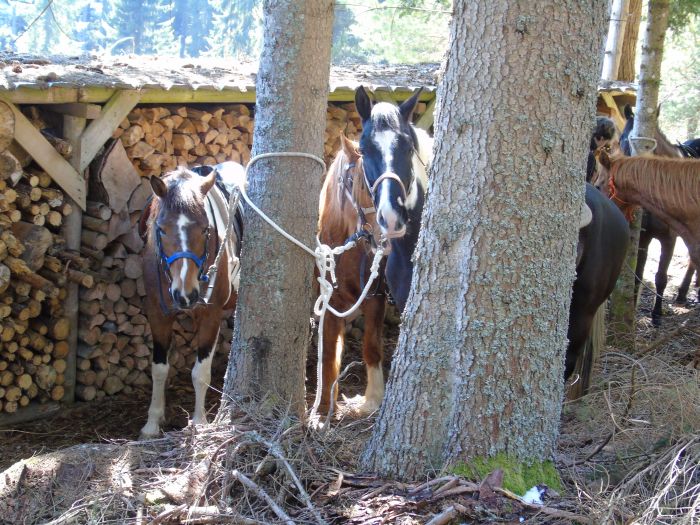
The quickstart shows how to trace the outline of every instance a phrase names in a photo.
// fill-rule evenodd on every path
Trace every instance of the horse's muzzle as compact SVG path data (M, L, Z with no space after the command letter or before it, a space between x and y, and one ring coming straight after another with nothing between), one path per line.
M175 290L171 290L171 295L175 306L181 309L188 309L194 307L197 303L199 299L199 290L195 289L188 294L184 295L177 289L173 289Z

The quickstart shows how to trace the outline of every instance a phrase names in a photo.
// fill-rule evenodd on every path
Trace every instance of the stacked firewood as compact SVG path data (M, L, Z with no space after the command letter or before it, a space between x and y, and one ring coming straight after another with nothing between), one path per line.
M67 367L69 324L63 310L67 282L72 281L87 286L92 286L93 278L72 264L73 258L78 256L64 249L62 239L57 233L64 216L71 212L70 204L64 202L63 192L53 186L51 178L45 173L28 165L14 172L18 177L0 179L0 409L7 413L13 413L33 400L44 402L50 400L58 401L64 397L65 374Z
M142 176L160 175L172 170L179 165L200 165L220 163L226 161L234 161L246 164L250 157L250 148L253 136L253 120L249 107L242 104L235 104L204 110L187 107L167 107L137 108L132 111L112 136L120 138L134 166Z

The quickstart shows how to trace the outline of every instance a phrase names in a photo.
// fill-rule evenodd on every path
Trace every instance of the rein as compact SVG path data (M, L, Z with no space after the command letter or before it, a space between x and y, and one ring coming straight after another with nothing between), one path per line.
M617 189L615 185L614 178L615 175L619 169L619 163L616 163L611 166L609 173L608 187L610 196L610 199L624 205L625 209L624 214L629 223L633 220L634 210L634 205L620 198L617 193Z

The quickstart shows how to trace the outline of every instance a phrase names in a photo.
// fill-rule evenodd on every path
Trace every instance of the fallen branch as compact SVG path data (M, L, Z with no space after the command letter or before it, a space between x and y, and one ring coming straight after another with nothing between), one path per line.
M274 500L258 485L236 469L231 472L231 476L247 488L253 491L257 496L266 501L266 502L276 515L288 525L294 525L294 522Z
M466 514L467 510L464 506L455 503L447 508L427 522L426 525L443 525L449 522L455 518L460 514Z
M256 433L254 433L253 438L257 441L265 445L273 456L284 465L289 475L292 479L298 490L302 500L313 515L316 521L320 525L326 525L326 523L321 517L317 510L312 503L310 498L293 469L283 454L278 443L269 442Z

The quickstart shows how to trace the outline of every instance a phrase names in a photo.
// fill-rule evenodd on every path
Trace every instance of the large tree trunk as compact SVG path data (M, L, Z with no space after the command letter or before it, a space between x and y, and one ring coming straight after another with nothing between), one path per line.
M611 13L602 70L602 79L611 81L617 79L626 27L628 8L630 0L613 0L611 8Z
M642 6L642 0L629 0L628 12L628 16L617 77L620 81L634 82L636 73L636 55L639 29L641 20Z
M550 0L533 7L529 2L492 1L456 2L444 79L439 87L435 161L431 171L431 186L417 250L415 272L385 400L363 458L363 467L400 478L421 476L461 460L503 452L525 461L550 458L555 448L563 390L563 364L579 217L583 200L584 165L592 123L607 9L607 1L561 3Z
M647 23L640 67L639 88L636 105L634 127L630 135L630 143L633 155L651 154L652 150L647 149L654 144L650 141L640 149L635 147L635 137L654 137L657 123L658 92L660 81L660 73L665 33L668 26L669 0L650 0ZM634 277L639 241L639 234L641 226L641 209L636 214L630 229L631 240L625 265L631 268L629 272L623 271L612 298L609 343L620 348L633 351L636 345L636 298L634 294Z
M313 259L274 231L251 210L247 208L240 287L233 342L224 393L255 398L270 393L300 414L305 408L305 378L306 350L310 340L310 316L312 311ZM323 156L324 131L329 79L333 2L329 0L265 0L264 5L264 40L256 86L256 112L253 155L269 152L299 151ZM316 161L300 158L260 160L251 171L249 178L249 194L254 202L292 235L312 247L317 220L317 202L323 170Z

